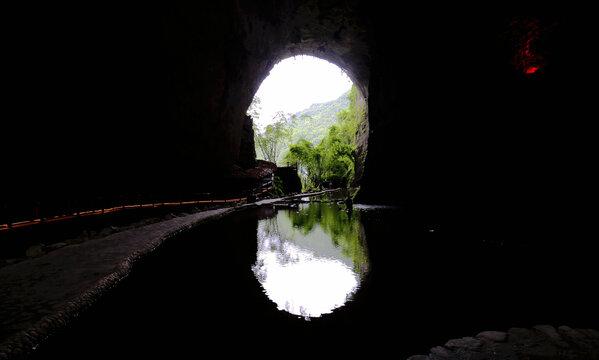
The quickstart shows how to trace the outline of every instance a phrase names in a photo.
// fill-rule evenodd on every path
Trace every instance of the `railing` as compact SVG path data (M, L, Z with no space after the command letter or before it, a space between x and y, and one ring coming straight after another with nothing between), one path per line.
M160 202L144 203L146 204L123 205L93 210L80 210L75 212L71 212L66 214L43 217L18 221L11 221L4 224L0 224L0 231L18 228L39 224L49 223L57 221L77 218L94 215L98 215L112 213L118 211L130 209L140 209L164 207L174 206L193 205L220 204L235 203L248 200L248 197L240 197L231 199L219 200L214 199L206 200ZM260 196L269 191L272 190L272 185L255 193L254 196Z

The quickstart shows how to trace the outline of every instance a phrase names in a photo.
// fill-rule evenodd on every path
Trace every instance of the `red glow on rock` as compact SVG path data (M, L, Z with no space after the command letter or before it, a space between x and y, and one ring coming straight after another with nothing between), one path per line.
M515 66L517 70L527 74L533 74L547 64L545 59L546 51L543 47L543 39L551 29L552 26L549 27L541 25L539 20L535 18L515 18L510 22L507 34L512 48L513 54L511 63Z

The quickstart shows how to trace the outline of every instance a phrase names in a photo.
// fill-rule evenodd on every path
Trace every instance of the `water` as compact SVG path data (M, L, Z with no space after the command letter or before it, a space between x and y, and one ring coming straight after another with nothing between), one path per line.
M593 251L583 252L563 241L560 247L540 247L541 240L528 242L518 234L499 239L492 229L478 233L417 217L400 208L356 205L349 211L333 197L301 199L298 204L250 209L207 223L168 242L137 265L131 275L59 336L38 347L38 359L177 358L252 356L275 358L294 356L352 358L359 353L375 358L393 355L399 358L424 353L450 339L472 336L486 330L505 331L511 327L531 327L538 324L567 325L576 328L597 328L596 260Z
M258 249L255 263L252 270L270 300L277 304L278 309L300 316L307 320L327 314L351 300L360 287L361 281L366 274L369 266L366 246L364 237L360 230L359 214L352 216L353 211L345 211L345 205L340 206L334 203L319 203L302 203L291 209L278 210L272 217L258 221Z

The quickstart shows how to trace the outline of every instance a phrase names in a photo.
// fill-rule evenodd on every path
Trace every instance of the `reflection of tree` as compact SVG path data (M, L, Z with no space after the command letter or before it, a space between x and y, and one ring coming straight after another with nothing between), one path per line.
M269 248L274 251L280 252L281 244L280 238L278 235L278 224L275 217L260 220L258 224L258 254L264 253L264 250L269 249ZM258 280L262 283L266 281L267 275L267 271L264 258L258 255L256 263L252 268L252 270Z
M299 261L299 259L291 253L285 249L285 245L290 239L286 237L285 232L281 231L280 226L280 222L278 219L277 214L273 217L261 220L260 219L258 230L258 237L259 241L258 246L258 252L266 250L277 254L278 259L281 264L287 264ZM263 266L263 262L262 264L259 266Z
M266 270L264 262L264 260L259 258L254 266L252 266L252 270L254 273L259 282L262 283L266 281Z
M301 207L298 212L294 212L286 211L287 215L290 217L293 227L304 235L308 235L320 221L321 215L321 208L320 204L313 204Z
M288 211L284 212L289 216L294 227L306 235L312 231L317 224L326 232L330 235L334 245L339 248L344 256L352 259L355 272L362 274L367 270L368 264L367 254L363 236L360 230L359 213L354 213L352 217L346 211L341 211L337 205L331 204L313 203L308 206L303 207L297 212Z
M282 242L280 236L279 225L276 216L270 218L264 219L259 222L259 226L258 230L259 234L259 248L264 249L269 248L272 250L279 251L281 250Z

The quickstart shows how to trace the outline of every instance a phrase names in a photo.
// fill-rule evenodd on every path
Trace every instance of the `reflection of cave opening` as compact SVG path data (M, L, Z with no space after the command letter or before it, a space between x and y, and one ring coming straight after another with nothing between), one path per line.
M277 305L278 309L307 319L328 314L343 306L352 299L361 286L362 280L368 271L369 261L363 235L360 229L359 213L350 210L341 211L335 203L328 204L316 202L311 204L303 203L293 209L282 209L277 211L273 217L260 220L258 226L258 250L252 270L268 298Z

